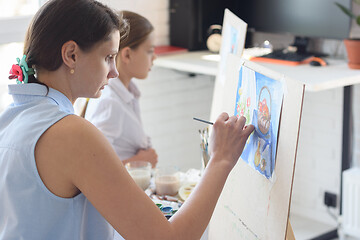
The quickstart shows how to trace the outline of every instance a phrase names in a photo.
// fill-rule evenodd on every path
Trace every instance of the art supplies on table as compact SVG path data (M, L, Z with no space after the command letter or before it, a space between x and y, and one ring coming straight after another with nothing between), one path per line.
M156 192L155 180L154 173L150 182L150 186L144 191L149 197L158 207L162 212L167 219L168 219L177 212L177 210L181 207L184 202L189 196L195 187L197 183L200 180L202 171L197 169L190 169L185 172L178 171L177 173L179 180L180 188L177 194L173 196L167 195L161 195ZM171 212L167 207L171 207L172 208Z
M179 190L179 195L181 199L185 201L190 195L194 189L196 185L196 183L194 182L192 183L188 183L183 185Z

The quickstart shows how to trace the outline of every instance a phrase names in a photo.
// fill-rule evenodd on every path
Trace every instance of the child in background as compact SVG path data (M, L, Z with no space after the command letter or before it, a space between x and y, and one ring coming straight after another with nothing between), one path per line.
M133 12L127 11L119 12L130 26L130 29L127 38L120 42L119 52L116 58L116 66L119 73L118 78L110 79L108 85L104 90L102 96L98 99L91 99L88 104L86 110L85 118L94 124L107 138L114 148L117 154L124 164L133 161L142 161L151 162L153 169L156 165L158 160L156 152L152 147L151 141L144 131L140 115L139 100L140 92L132 78L145 79L151 69L153 62L156 57L154 53L154 29L151 23L145 18Z

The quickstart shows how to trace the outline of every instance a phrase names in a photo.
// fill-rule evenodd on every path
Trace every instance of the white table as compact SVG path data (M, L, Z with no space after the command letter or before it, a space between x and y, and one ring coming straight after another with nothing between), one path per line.
M154 66L168 68L180 71L188 72L198 74L202 74L207 75L216 76L217 72L217 68L219 60L219 55L211 53L207 51L198 51L194 52L191 52L175 54L170 55L160 56L154 61Z
M263 63L258 63L272 70L286 75L286 76L304 83L307 91L319 91L348 86L360 83L360 70L355 70L349 69L346 62L342 59L327 59L329 65L325 67L315 67L308 64L304 64L296 66L290 66L277 64ZM218 69L219 55L206 51L197 51L191 52L163 56L159 56L154 62L155 66L163 67L186 72L216 76Z

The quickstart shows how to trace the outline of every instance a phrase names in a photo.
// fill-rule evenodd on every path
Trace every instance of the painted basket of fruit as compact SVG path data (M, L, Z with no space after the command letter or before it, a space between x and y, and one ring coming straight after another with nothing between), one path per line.
M262 134L267 135L269 132L271 120L270 109L271 111L271 95L270 91L267 86L263 86L260 91L259 95L257 117L258 123L258 127L260 131ZM270 105L267 104L269 103Z

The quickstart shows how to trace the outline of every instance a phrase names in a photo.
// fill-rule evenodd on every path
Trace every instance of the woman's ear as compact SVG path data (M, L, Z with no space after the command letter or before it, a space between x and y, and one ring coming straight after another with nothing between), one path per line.
M78 45L73 41L71 40L65 43L64 43L61 49L62 58L65 65L69 67L70 69L74 69L75 67L78 56Z
M118 54L120 58L120 61L127 64L128 63L130 62L131 55L131 51L132 51L130 47L126 47L122 48Z

